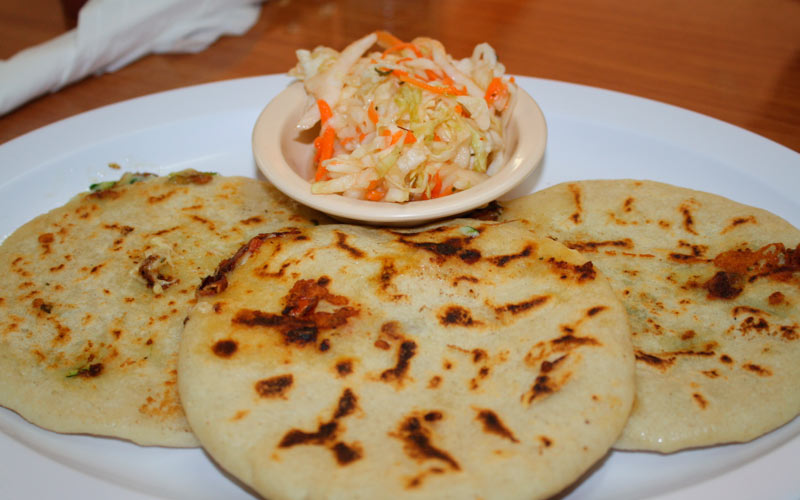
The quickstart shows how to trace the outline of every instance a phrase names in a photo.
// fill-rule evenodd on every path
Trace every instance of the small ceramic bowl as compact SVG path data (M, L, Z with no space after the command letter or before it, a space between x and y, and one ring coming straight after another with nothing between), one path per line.
M408 226L421 224L472 210L498 198L516 186L538 167L545 150L547 138L546 122L538 104L520 88L516 105L505 135L508 161L500 170L483 182L464 191L440 198L402 203L368 201L350 198L337 194L312 194L309 180L313 178L313 132L299 131L296 127L306 101L306 94L301 82L294 82L271 101L259 116L253 129L252 144L256 164L270 182L278 189L294 200L325 213L340 221L392 226Z

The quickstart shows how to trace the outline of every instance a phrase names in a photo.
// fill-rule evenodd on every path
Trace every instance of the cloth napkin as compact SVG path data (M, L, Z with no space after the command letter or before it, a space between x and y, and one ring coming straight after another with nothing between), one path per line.
M202 51L222 35L242 35L257 21L263 0L89 0L80 11L76 28L47 42L21 51L7 60L0 61L0 115L5 114L31 99L49 92L54 92L66 85L90 75L114 71L149 53L192 52Z

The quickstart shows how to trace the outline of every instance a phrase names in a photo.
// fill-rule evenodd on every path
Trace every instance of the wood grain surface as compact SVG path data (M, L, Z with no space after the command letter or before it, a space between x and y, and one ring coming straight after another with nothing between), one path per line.
M30 102L0 118L0 144L61 119L108 104L164 90L228 79L284 72L295 64L295 49L326 45L340 49L352 40L375 29L387 29L404 39L425 35L441 40L454 57L466 57L477 42L491 42L509 73L584 84L641 96L700 112L744 128L800 152L800 1L794 0L402 0L277 0L264 3L258 23L243 36L222 38L200 54L149 55L113 73L91 77ZM5 59L20 50L64 33L68 28L59 0L3 0L0 5L0 58Z

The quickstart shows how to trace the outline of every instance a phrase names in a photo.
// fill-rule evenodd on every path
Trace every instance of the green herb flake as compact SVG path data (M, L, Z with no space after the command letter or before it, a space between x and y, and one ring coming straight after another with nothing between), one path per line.
M90 192L96 192L101 191L112 188L116 183L116 181L103 181L105 182L94 183L89 186Z

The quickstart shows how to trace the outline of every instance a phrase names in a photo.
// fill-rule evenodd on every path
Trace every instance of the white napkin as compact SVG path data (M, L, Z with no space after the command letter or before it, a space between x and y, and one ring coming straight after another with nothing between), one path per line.
M0 116L37 96L57 90L88 75L114 71L149 53L196 52L203 50L223 34L239 35L247 31L257 20L263 0L89 0L80 11L76 28L47 42L21 51L9 59L0 62Z

